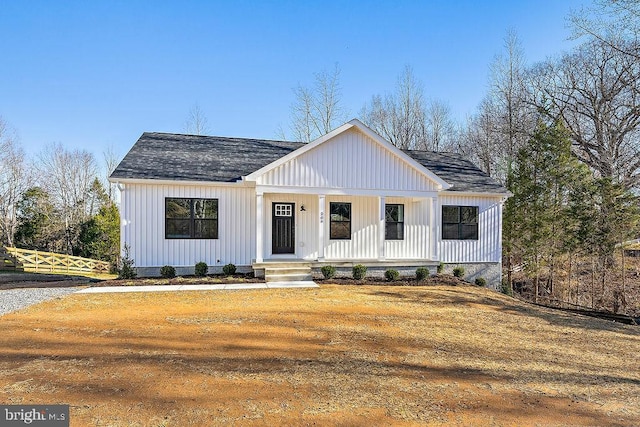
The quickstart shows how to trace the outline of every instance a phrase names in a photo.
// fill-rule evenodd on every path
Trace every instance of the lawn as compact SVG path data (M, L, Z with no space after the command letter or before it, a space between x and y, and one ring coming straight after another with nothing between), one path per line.
M530 306L491 291L469 286L392 287L323 285L319 288L167 293L89 294L72 295L0 317L0 401L7 404L70 403L72 425L202 426L207 425L550 425L640 426L640 328Z

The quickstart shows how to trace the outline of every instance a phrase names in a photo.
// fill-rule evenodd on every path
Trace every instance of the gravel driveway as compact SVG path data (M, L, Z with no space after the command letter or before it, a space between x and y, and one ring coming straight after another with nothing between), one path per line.
M10 312L22 309L34 304L79 291L79 287L58 287L56 288L27 288L0 290L0 316Z

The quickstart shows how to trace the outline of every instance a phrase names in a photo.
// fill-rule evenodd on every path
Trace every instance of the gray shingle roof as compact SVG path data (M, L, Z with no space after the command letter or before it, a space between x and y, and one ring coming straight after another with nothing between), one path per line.
M403 150L407 154L448 183L454 186L447 191L479 192L488 193L507 193L508 191L504 186L481 170L471 162L465 159L459 154L452 153L408 150Z
M117 179L150 179L163 180L233 182L271 163L305 144L296 142L205 136L145 132L138 140L113 172L110 178ZM488 192L506 193L506 189L468 161L457 154L407 150L405 152L427 168L453 186L449 191Z
M253 172L304 145L300 143L239 138L218 137L144 132L111 175L112 178L154 179L167 180L233 182Z

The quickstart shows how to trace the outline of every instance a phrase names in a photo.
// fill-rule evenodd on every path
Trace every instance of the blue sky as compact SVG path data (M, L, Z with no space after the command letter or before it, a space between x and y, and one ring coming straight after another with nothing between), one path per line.
M489 64L501 50L507 29L514 29L519 35L529 64L569 49L576 42L568 41L569 32L565 19L569 11L588 4L588 0L492 1L253 1L80 1L76 2L3 0L0 10L0 116L14 128L25 151L32 156L52 142L62 143L65 147L87 149L101 159L103 150L110 145L122 157L143 131L182 132L189 110L197 103L206 116L213 135L276 139L278 126L287 128L293 88L298 84L311 85L314 73L340 65L344 106L354 118L372 95L393 90L398 75L407 63L424 85L426 96L446 101L457 119L461 120L473 112L486 91Z

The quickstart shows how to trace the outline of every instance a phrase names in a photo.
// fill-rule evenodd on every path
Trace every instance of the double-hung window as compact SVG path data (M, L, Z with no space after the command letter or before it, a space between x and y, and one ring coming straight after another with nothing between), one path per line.
M478 213L479 211L477 206L448 206L442 206L442 240L478 240Z
M170 239L218 239L218 199L175 198L165 198L165 238Z
M351 239L351 203L331 202L330 205L330 239L339 240L347 240Z
M404 205L400 204L385 204L385 240L404 240Z

